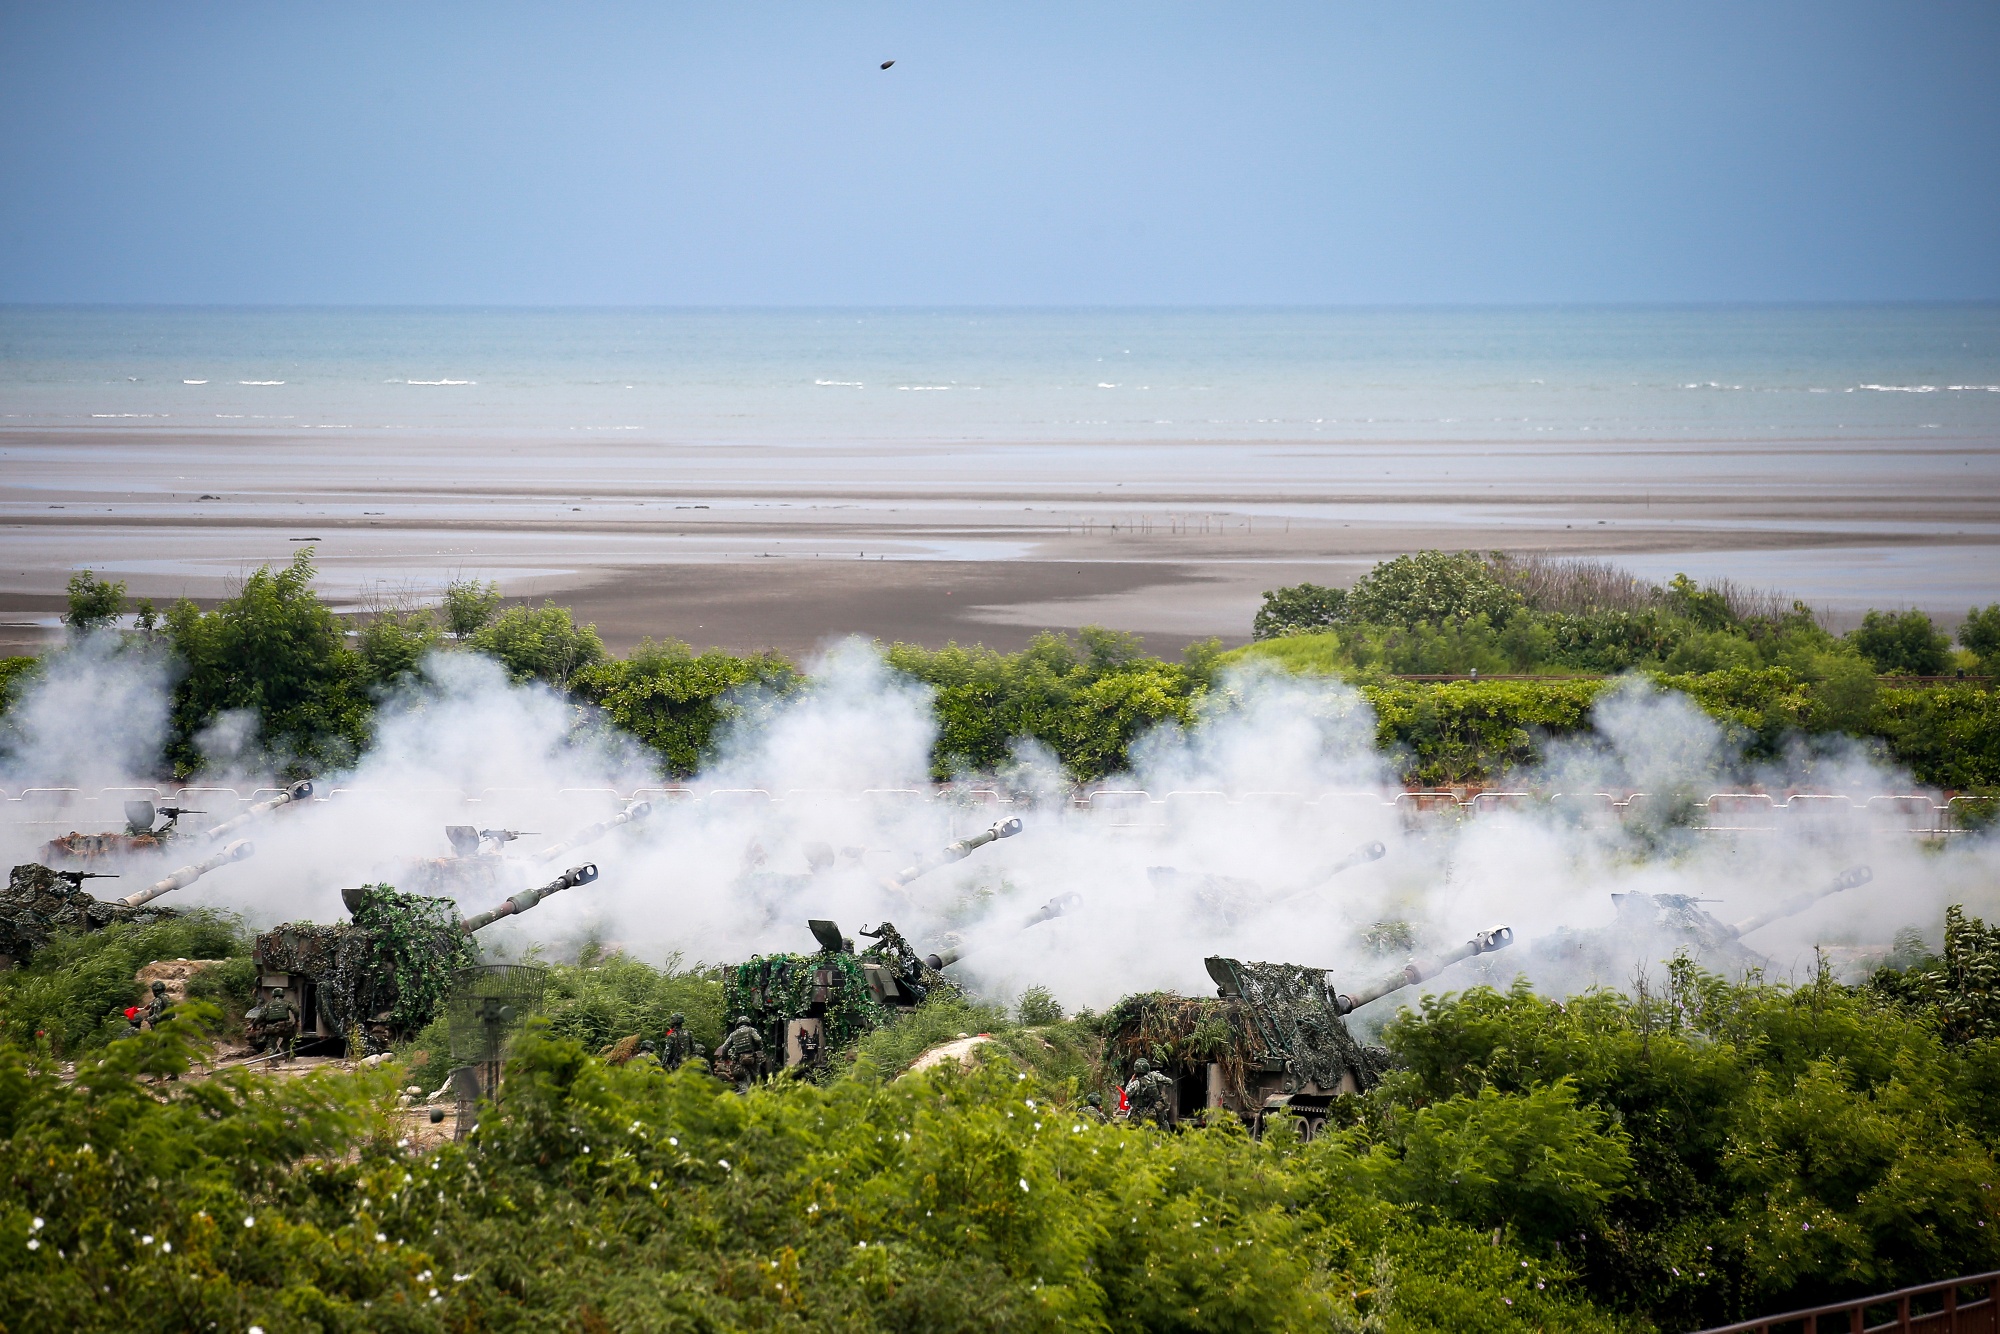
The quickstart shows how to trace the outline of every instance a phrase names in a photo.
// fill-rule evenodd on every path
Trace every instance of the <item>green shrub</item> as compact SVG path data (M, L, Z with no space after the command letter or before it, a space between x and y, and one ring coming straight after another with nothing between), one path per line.
M607 655L593 625L577 626L569 610L546 602L539 608L514 606L473 633L467 641L468 645L499 660L517 682L536 679L562 690L582 671L605 660Z
M75 631L84 632L114 623L123 612L127 586L122 582L113 582L96 579L91 569L84 569L72 576L67 585L68 610L63 619Z
M1871 610L1865 614L1862 624L1848 636L1849 641L1881 674L1902 675L1941 675L1949 669L1951 639L1936 628L1927 614L1913 609L1899 614Z
M489 624L498 612L502 599L497 582L460 579L448 582L441 599L441 610L445 630L455 640L465 640Z
M313 550L304 546L283 571L264 566L247 578L240 592L207 614L183 598L166 615L166 634L185 671L174 689L172 757L179 773L190 773L203 762L197 739L222 713L247 709L257 722L257 740L292 770L321 768L351 759L365 739L368 716L365 664L346 644L340 623L313 591Z
M791 664L773 653L740 658L714 649L695 656L687 645L676 641L657 643L648 639L628 659L604 661L579 671L571 683L573 692L603 709L612 721L656 750L671 773L685 775L696 772L709 752L717 729L733 715L732 694L749 687L785 695L801 681Z
M72 1053L99 1048L125 1026L122 1010L141 1001L143 990L133 978L140 968L157 960L187 958L217 959L248 955L248 942L239 921L209 910L198 910L151 923L117 923L93 932L58 932L26 967L0 973L0 1037L24 1047L34 1045L40 1034L55 1052Z
M683 969L679 955L672 955L659 968L619 953L603 954L590 950L574 965L553 965L543 1010L555 1035L574 1038L594 1052L630 1034L657 1042L671 1013L685 1013L689 1030L712 1051L726 1031L722 982L705 971Z
M1969 611L1958 632L1958 641L1974 655L1978 670L1984 675L2000 675L2000 603L1995 603L1982 610L1976 608Z
M1346 597L1345 590L1306 583L1263 592L1263 602L1253 621L1252 639L1264 640L1295 634L1312 632L1336 625L1342 620Z
M932 687L939 732L933 768L941 779L963 772L993 772L1009 764L1017 738L1032 738L1044 744L1079 778L1097 777L1125 768L1129 744L1161 724L1187 725L1193 722L1195 701L1206 690L1216 657L1210 645L1194 645L1181 665L1139 656L1133 639L1086 626L1075 641L1053 634L1038 635L1027 650L1013 654L952 644L938 651L899 643L885 651L890 666Z
M375 613L360 628L356 646L369 682L377 686L385 686L414 678L420 670L425 656L443 644L443 633L438 627L435 615L427 609L392 610Z
M1483 616L1493 624L1502 624L1524 604L1520 593L1501 580L1475 552L1425 551L1381 562L1359 580L1347 594L1344 615L1349 622L1408 627Z

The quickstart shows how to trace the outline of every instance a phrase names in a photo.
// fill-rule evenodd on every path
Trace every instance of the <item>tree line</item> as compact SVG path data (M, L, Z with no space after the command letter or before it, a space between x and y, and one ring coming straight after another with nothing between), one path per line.
M2000 673L2000 603L1970 613L1953 643L1922 611L1871 612L1846 636L1829 633L1809 609L1724 583L1648 585L1609 565L1427 551L1383 562L1348 590L1302 585L1267 592L1249 646L1226 652L1216 640L1190 644L1177 660L1145 653L1136 637L1096 627L1039 635L1019 653L969 646L886 645L888 664L932 688L939 732L932 763L937 778L1002 769L1023 737L1044 745L1079 782L1123 771L1133 742L1158 726L1192 726L1230 669L1263 668L1337 677L1353 683L1376 710L1378 745L1408 783L1489 783L1537 762L1550 739L1584 731L1604 676L1639 671L1694 698L1756 759L1780 755L1799 738L1854 736L1925 783L1974 792L2000 784L2000 709L1990 678ZM595 629L556 604L506 606L493 583L453 582L434 606L392 607L343 618L315 593L312 550L302 548L285 567L258 569L233 596L205 611L188 601L132 612L123 586L81 571L71 582L69 624L76 633L105 632L131 614L130 651L166 653L175 671L169 763L182 775L201 767L200 736L224 713L254 718L259 745L283 767L315 772L348 764L367 746L375 710L388 693L419 678L429 653L464 650L492 656L517 681L539 681L591 707L654 750L665 775L696 773L745 699L782 697L809 685L796 664L775 653L698 652L676 639L649 640L623 658L608 653ZM36 668L33 658L0 661L0 693L16 697ZM1530 676L1529 680L1408 681L1422 674Z

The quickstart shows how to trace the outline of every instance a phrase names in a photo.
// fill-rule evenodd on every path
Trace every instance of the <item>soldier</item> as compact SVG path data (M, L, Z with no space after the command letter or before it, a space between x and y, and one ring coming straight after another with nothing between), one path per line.
M1164 1128L1170 1124L1172 1112L1170 1101L1173 1083L1167 1075L1154 1071L1149 1060L1142 1057L1134 1062L1133 1075L1124 1090L1128 1106L1128 1119L1134 1122L1150 1121Z
M715 1053L715 1073L723 1079L734 1082L739 1092L746 1091L751 1083L761 1077L763 1061L763 1039L752 1025L748 1014L736 1016L733 1029L718 1046Z
M667 1071L674 1071L697 1054L697 1046L692 1035L686 1028L686 1019L684 1013L676 1012L670 1016L659 1050L659 1060Z
M151 984L152 998L143 1010L143 1022L145 1026L156 1030L171 1011L172 1003L168 998L166 984L160 980L154 980Z
M811 1026L801 1026L797 1039L800 1056L800 1069L809 1071L816 1069L820 1065L823 1048L822 1040L819 1031Z
M1102 1105L1103 1100L1101 1094L1094 1092L1087 1094L1080 1112L1084 1118L1101 1124L1109 1122Z
M253 1048L261 1051L276 1047L279 1061L289 1060L291 1054L290 1046L298 1031L298 1023L286 998L283 987L270 987L269 999L262 1005L245 1014L250 1023L247 1032Z

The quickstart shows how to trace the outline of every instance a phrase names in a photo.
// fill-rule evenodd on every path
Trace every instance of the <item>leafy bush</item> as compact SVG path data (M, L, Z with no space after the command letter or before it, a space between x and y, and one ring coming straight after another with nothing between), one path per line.
M796 687L799 677L791 664L774 653L742 658L713 649L696 656L686 644L675 641L657 643L648 639L627 659L600 662L577 673L570 687L579 696L599 706L620 727L641 739L661 755L670 773L685 775L696 772L707 755L717 728L732 716L731 695L749 686L784 695Z
M374 685L385 686L412 679L419 674L425 656L440 646L443 637L434 615L427 609L408 610L392 609L377 612L363 624L358 635L357 650L365 666L367 679Z
M1501 624L1524 603L1520 594L1497 577L1489 566L1473 552L1424 551L1378 564L1348 592L1344 616L1350 622L1409 627L1452 620L1465 621L1482 616L1495 625Z
M604 954L588 950L576 965L554 965L543 1009L554 1035L574 1038L594 1052L630 1034L657 1042L671 1014L684 1013L689 1030L712 1051L726 1030L722 982L707 972L684 970L676 954L658 968L619 953Z
M186 670L174 689L172 757L179 773L192 772L202 761L198 738L220 715L244 709L257 721L257 739L292 769L320 768L352 758L364 740L368 715L364 663L346 644L340 623L313 591L313 548L303 546L282 571L263 566L246 580L238 594L207 614L183 598L166 615L167 638Z
M1991 1267L2000 1262L2000 1166L1993 1162L1991 1100L2000 1090L2000 1065L1988 1040L1955 1046L1942 1039L1929 1009L1819 980L1801 988L1726 982L1679 963L1666 993L1634 998L1598 991L1558 1002L1535 995L1526 985L1426 1000L1388 1025L1384 1038L1407 1066L1375 1095L1373 1115L1394 1145L1405 1110L1486 1093L1531 1095L1569 1080L1578 1107L1599 1107L1629 1139L1630 1177L1563 1246L1587 1287L1602 1299L1689 1327ZM1457 1199L1432 1189L1450 1215L1467 1222L1494 1216L1491 1198Z
M1976 608L1969 611L1958 632L1958 641L1974 655L1979 671L1987 675L2000 675L2000 603L1995 603L1982 610Z
M498 611L502 600L497 582L485 582L461 579L448 583L441 598L441 611L446 632L455 640L464 640L489 624Z
M1253 621L1252 634L1254 639L1261 640L1320 630L1339 624L1342 618L1347 594L1345 590L1306 583L1263 592L1263 603Z
M786 1081L738 1098L704 1075L605 1065L577 1043L532 1026L517 1044L504 1098L469 1140L420 1155L397 1146L385 1108L390 1075L325 1073L307 1080L245 1075L148 1086L147 1073L185 1067L190 1048L179 1031L123 1042L70 1086L11 1051L0 1054L0 1244L18 1258L0 1273L0 1319L10 1328L139 1329L204 1327L456 1329L788 1328L837 1330L1315 1329L1390 1318L1400 1330L1612 1329L1618 1324L1573 1294L1565 1267L1451 1224L1421 1222L1372 1192L1345 1143L1255 1142L1231 1127L1173 1135L1090 1123L1006 1064L885 1084L848 1079L826 1088Z
M569 610L547 602L539 609L515 605L468 637L468 645L499 660L517 681L536 679L563 690L579 672L604 661L607 655L593 625L577 626Z
M91 570L85 569L70 577L67 587L68 612L63 619L74 631L83 632L113 623L123 612L127 586L122 582L97 580Z
M1850 642L1880 673L1906 675L1939 675L1946 672L1950 664L1950 638L1936 628L1927 614L1914 609L1898 614L1871 610L1865 614L1862 624L1848 636Z
M151 923L117 923L93 932L58 932L27 966L0 973L0 1037L24 1047L34 1045L40 1035L54 1052L71 1054L96 1049L125 1027L122 1009L141 1001L143 989L133 980L139 968L157 960L187 958L218 959L248 955L248 942L239 921L209 910L198 910Z
M1039 634L1027 649L1015 654L951 645L937 651L899 643L885 651L890 666L933 687L939 732L933 769L941 779L962 772L994 772L1010 763L1017 738L1032 738L1046 745L1079 778L1097 777L1124 767L1129 744L1161 723L1191 724L1195 699L1206 689L1214 658L1205 646L1196 646L1181 665L1139 656L1133 639L1086 626L1075 641L1050 633Z

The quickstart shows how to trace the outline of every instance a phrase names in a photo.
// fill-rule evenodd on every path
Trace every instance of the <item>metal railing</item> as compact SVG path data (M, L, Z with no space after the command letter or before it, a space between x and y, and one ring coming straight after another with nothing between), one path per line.
M2000 1334L2000 1306L1996 1306L1996 1285L2000 1271L1992 1271L1834 1304L1765 1317L1704 1330L1698 1334L1868 1334L1890 1331L1930 1334Z

